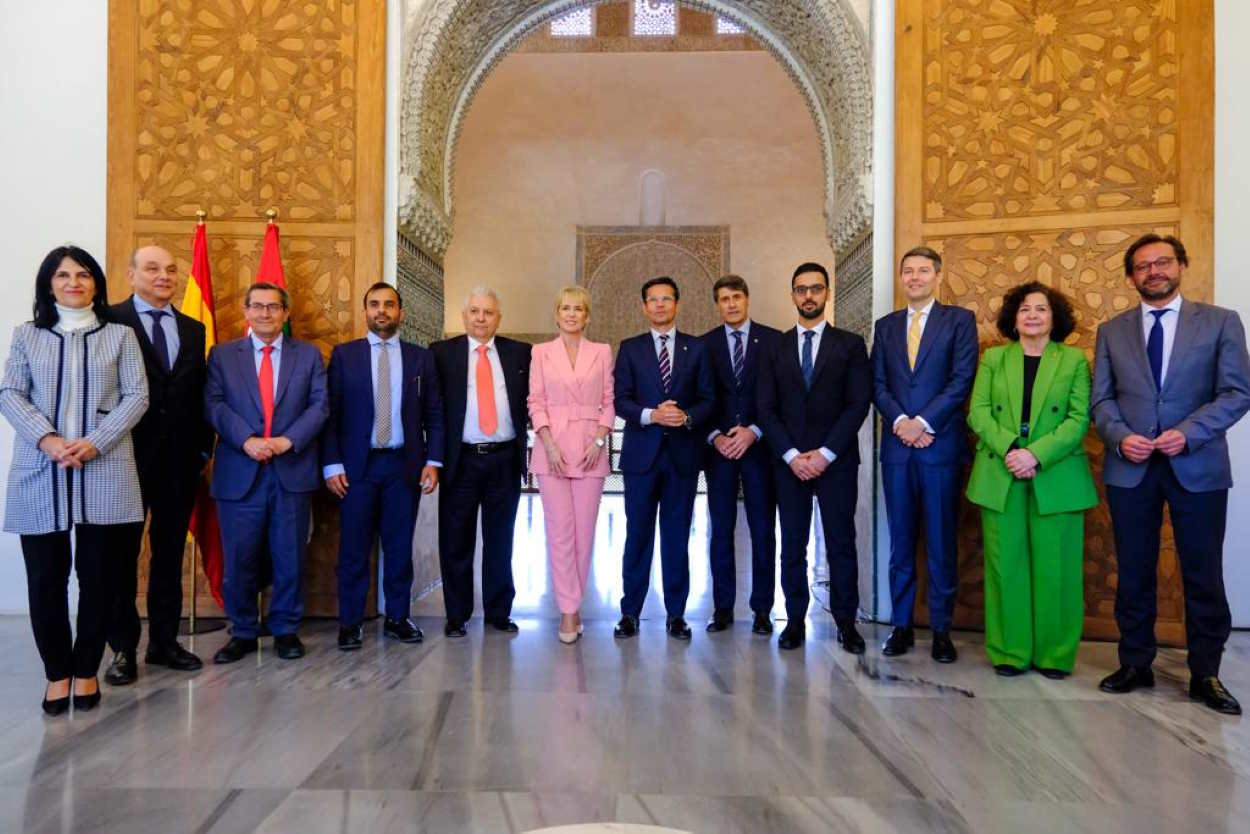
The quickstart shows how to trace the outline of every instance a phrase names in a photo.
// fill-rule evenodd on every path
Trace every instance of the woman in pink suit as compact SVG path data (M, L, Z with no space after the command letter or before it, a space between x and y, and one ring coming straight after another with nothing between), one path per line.
M562 287L557 296L555 310L558 338L533 348L528 403L531 420L540 443L534 446L529 470L537 476L543 507L553 588L561 613L559 640L574 644L583 632L579 609L588 578L596 520L606 475L609 469L606 445L614 421L612 361L610 345L588 341L583 335L590 318L591 295L581 287Z

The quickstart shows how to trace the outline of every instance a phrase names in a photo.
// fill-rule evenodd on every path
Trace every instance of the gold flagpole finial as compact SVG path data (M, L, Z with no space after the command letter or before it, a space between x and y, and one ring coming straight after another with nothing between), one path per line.
M197 221L197 225L204 225L207 214L207 212L202 209L196 210Z
M278 212L276 208L271 208L266 211L266 215L269 224L273 224L275 222Z

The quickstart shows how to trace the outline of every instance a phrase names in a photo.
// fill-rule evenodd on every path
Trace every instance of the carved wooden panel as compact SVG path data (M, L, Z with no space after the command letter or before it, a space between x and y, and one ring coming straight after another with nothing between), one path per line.
M255 275L265 229L264 212L271 207L279 210L283 267L293 301L291 321L294 336L315 343L326 357L333 346L364 331L360 298L365 287L381 277L385 66L385 3L381 0L350 0L297 4L265 0L111 0L109 33L108 268L114 300L129 292L123 275L131 251L137 244L160 243L175 255L184 282L190 270L190 244L196 210L205 209L220 341L243 335L242 294ZM316 616L337 612L334 573L337 545L337 511L330 500L314 500L315 528L305 575L305 612ZM201 593L200 612L216 607Z
M1114 208L1172 205L1177 202L1179 49L1178 3L1149 0L1101 2L1090 0L1010 0L986 3L927 0L924 45L924 215L926 220L986 218Z
M1069 341L1092 353L1097 325L1139 302L1123 277L1122 254L1131 240L1148 230L1180 235L1192 258L1184 289L1187 298L1210 301L1213 295L1212 7L1209 0L1182 3L1139 0L924 0L896 5L896 256L923 241L944 252L943 301L975 310L982 347L1001 341L993 324L1006 289L1034 277L1063 290L1075 303L1079 325ZM1114 638L1115 553L1105 500L1086 515L1086 637ZM983 626L982 551L979 511L965 502L960 519L960 584L956 620L962 626ZM1164 641L1183 643L1183 600L1173 540L1165 529L1160 564L1158 636ZM1101 446L1092 431L1085 442L1101 489Z

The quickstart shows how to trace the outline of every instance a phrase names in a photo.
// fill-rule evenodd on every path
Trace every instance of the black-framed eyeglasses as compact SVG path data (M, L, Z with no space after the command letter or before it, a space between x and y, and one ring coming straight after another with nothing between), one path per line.
M1161 270L1169 269L1176 261L1176 258L1171 256L1163 256L1150 261L1144 261L1133 264L1134 273L1140 275L1146 274L1154 268Z
M818 285L806 285L793 287L792 291L795 296L814 296L822 294L828 288L823 284Z

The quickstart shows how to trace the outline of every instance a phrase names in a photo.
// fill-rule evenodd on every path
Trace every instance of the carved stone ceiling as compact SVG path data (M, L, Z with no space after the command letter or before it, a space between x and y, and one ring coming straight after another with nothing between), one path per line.
M586 5L585 0L430 0L410 4L405 28L402 86L400 224L428 253L440 259L450 241L455 205L450 190L458 132L469 102L492 67L532 29L573 8ZM821 142L825 162L827 234L835 251L842 251L866 232L871 226L872 93L866 32L847 0L680 0L681 5L716 13L746 27L776 57L795 82L807 102Z

